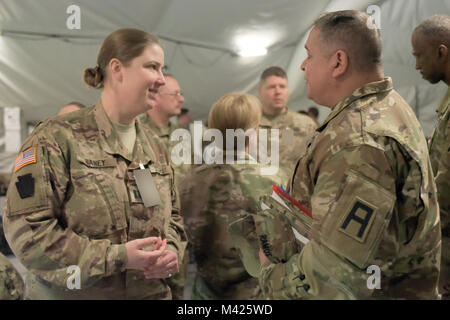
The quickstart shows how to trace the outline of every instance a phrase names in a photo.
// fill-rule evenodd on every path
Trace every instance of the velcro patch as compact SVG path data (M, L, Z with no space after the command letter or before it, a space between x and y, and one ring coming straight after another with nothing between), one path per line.
M34 163L36 163L37 159L36 154L36 149L35 147L31 147L20 154L16 157L14 165L14 173L18 171L21 168L27 165Z
M16 187L20 196L21 200L26 198L31 197L34 195L34 190L35 180L32 176L32 174L27 174L22 176L18 176L18 182L16 182Z
M356 240L362 243L364 243L366 239L372 223L374 219L374 213L377 209L368 203L356 198L348 214L343 216L343 220L340 226L339 231L344 233Z
M346 181L342 186L343 190L340 196L325 217L320 232L320 242L339 255L351 261L360 268L366 268L366 265L376 251L384 230L388 225L391 218L395 202L395 195L374 182L355 172L349 171L347 174Z

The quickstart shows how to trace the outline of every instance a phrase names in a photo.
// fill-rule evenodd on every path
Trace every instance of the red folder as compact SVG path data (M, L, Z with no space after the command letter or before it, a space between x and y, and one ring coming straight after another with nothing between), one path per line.
M312 219L312 212L302 205L288 194L284 189L279 186L275 184L273 186L273 191L277 193L280 196L288 200L300 210L310 217Z

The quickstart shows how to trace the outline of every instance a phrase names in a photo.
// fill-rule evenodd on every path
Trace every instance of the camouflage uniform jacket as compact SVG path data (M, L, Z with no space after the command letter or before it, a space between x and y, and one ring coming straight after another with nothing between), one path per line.
M18 271L14 267L11 263L4 255L0 253L0 300L19 300L23 299L24 287L23 281Z
M250 276L246 271L237 248L233 246L231 236L228 229L229 224L237 219L257 212L258 201L260 196L271 192L272 184L280 181L274 181L273 177L261 176L259 164L206 164L196 167L186 178L180 191L180 197L183 205L182 210L185 217L187 233L191 242L198 272L195 286L202 299L257 299L258 279ZM251 158L246 154L241 154L241 158L247 161ZM255 233L256 248L260 248ZM203 287L197 284L204 283Z
M294 167L300 157L304 152L308 139L313 133L317 126L315 122L310 117L287 110L286 112L279 115L273 116L267 115L263 113L260 124L260 128L268 129L267 136L267 152L270 154L272 140L271 138L270 129L279 129L279 171L277 175L283 177L283 183L285 186L294 168ZM264 139L260 141L264 144Z
M442 255L440 283L441 291L445 299L450 299L450 88L449 88L437 111L439 119L429 147L431 164L433 169L437 190L440 209L442 236Z
M186 241L183 227L180 223L178 195L173 183L173 173L163 147L158 144L153 134L136 120L136 140L133 159L129 158L129 153L120 141L102 105L99 101L96 106L47 120L37 127L22 147L22 151L34 150L35 162L25 165L14 173L8 190L4 224L5 234L15 254L30 272L26 280L26 297L33 299L148 299L170 298L170 291L165 281L161 279L146 280L141 271L125 269L127 261L125 243L131 240L153 236L167 237L169 249L177 253L180 261ZM139 169L141 162L150 171L161 201L161 205L145 208L136 185L133 170ZM68 268L72 265L79 266L81 275L81 290L67 290Z
M425 138L419 123L410 107L393 88L391 78L380 81L367 84L339 102L308 144L306 153L297 164L288 190L294 198L311 209L314 220L310 234L310 240L299 253L293 255L287 263L264 265L260 276L261 286L270 297L278 299L339 299L396 298L437 299L437 281L439 274L440 250L440 224L435 185L432 174ZM380 272L380 286L376 282L377 266Z
M142 124L148 126L161 140L168 152L170 158L171 160L173 156L177 156L171 154L174 146L180 142L177 141L171 141L171 136L172 132L179 128L178 126L173 124L170 121L168 126L164 127L160 127L152 120L148 114L145 114L141 119ZM173 168L175 172L176 180L177 184L181 182L191 169L191 164L183 164L177 165L171 162Z

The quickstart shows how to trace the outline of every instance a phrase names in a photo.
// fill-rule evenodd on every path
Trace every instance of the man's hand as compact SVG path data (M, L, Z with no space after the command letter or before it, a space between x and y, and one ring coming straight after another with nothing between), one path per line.
M262 250L261 248L259 251L259 257L261 265L262 266L263 266L270 263L270 261L267 257Z

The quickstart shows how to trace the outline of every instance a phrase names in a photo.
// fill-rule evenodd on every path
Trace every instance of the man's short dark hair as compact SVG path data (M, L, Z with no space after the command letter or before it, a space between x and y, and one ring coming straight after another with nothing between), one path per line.
M64 106L73 105L74 105L80 108L80 109L85 108L87 107L85 105L81 103L76 101L73 101L68 103Z
M423 21L414 29L414 33L418 32L424 35L425 37L430 43L443 44L450 48L450 16L446 15L435 15L428 18Z
M261 83L265 81L268 77L273 76L281 77L282 78L287 79L287 75L285 71L280 67L276 66L272 66L264 70L261 75L260 80Z
M349 61L354 64L356 71L372 71L382 64L381 56L382 50L382 43L379 28L368 28L368 19L372 19L368 15L362 12L354 10L344 10L324 14L314 21L313 26L320 31L320 37L321 41L326 47L330 47L335 50L340 49L344 50L349 56Z
M308 113L311 113L314 117L318 118L319 114L319 110L315 107L311 107L308 109Z
M181 108L181 110L180 114L177 115L178 118L183 115L189 113L189 109L185 108Z

